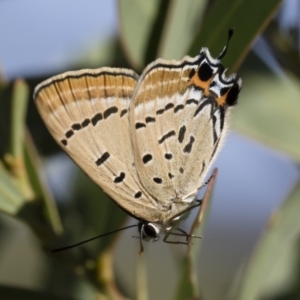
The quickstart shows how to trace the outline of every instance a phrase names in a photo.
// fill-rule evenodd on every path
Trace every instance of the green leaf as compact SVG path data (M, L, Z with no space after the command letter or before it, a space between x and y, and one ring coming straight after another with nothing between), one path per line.
M35 199L41 202L45 209L45 213L47 218L46 222L51 226L51 228L56 235L59 236L63 233L63 229L56 203L50 190L47 184L44 179L46 174L43 174L43 167L36 149L30 134L27 130L25 136L24 151L24 155L26 170L30 183L35 195Z
M295 275L298 271L298 259L300 227L300 220L299 216L300 208L300 182L298 182L291 194L281 207L271 218L265 232L259 242L248 265L239 289L236 295L233 299L244 300L250 300L261 299L268 296L275 296L280 290L290 288L292 284L295 284Z
M11 133L11 153L7 154L5 158L6 162L9 167L11 175L13 176L17 183L18 187L21 191L25 200L28 201L32 200L34 198L34 194L31 188L28 177L26 173L24 157L24 139L26 124L25 126L25 121L27 109L29 90L28 85L22 80L20 79L15 82L13 87L12 104L12 110Z
M252 43L256 36L262 32L279 7L282 1L280 0L267 0L263 1L259 0L241 0L237 1L225 0L214 1L214 4L207 13L200 30L197 34L188 54L195 56L203 46L208 47L213 57L217 56L221 51L225 44L228 29L235 28L235 31L233 39L229 48L230 48L223 60L225 66L230 66L230 70L236 71L246 56Z
M239 104L237 107L235 116L233 120L234 129L263 143L270 146L275 149L285 152L299 162L300 160L300 141L299 137L300 119L300 111L299 107L300 103L300 93L299 82L290 76L280 78L269 74L267 75L262 72L256 73L245 74L244 79L245 83L241 92Z
M4 212L11 215L15 215L23 205L24 203L24 198L22 194L18 188L16 183L11 176L4 167L2 163L0 163L0 211Z
M241 63L248 52L251 45L256 36L263 30L268 23L269 19L274 15L282 1L280 0L272 1L268 0L263 2L256 0L251 1L243 0L233 2L229 0L223 0L215 1L213 5L207 7L207 2L194 0L188 1L181 1L179 0L169 1L170 4L160 8L158 1L123 0L119 2L119 8L121 39L127 56L135 69L140 69L150 62L151 59L145 57L146 52L152 52L152 60L157 57L162 57L168 59L180 59L184 55L188 53L193 56L197 55L202 47L204 46L209 48L213 56L217 56L225 45L228 29L235 27L234 42L224 60L226 65L231 66L231 70L236 70ZM165 15L165 20L161 20L160 15ZM157 23L161 24L159 28L154 26ZM255 15L255 20L251 17Z
M27 109L29 92L29 89L27 85L24 81L19 79L14 84L12 102L12 113L11 136L11 153L14 158L19 159L23 158L23 145L24 135L25 121Z
M38 156L33 145L29 134L26 130L26 123L25 123L28 101L29 89L26 83L21 80L17 80L14 84L13 89L11 113L12 114L11 123L11 142L10 148L11 152L4 155L5 166L1 162L0 171L0 209L1 211L14 216L25 221L38 236L44 241L49 242L53 237L53 232L58 235L62 232L62 229L55 203L49 192L45 192L46 188L42 183L42 177L37 171L41 168L33 162L38 160Z
M162 38L159 47L158 56L167 59L182 59L183 56L186 55L192 42L194 41L196 33L197 33L202 23L208 1L191 0L187 1L175 0L170 2L171 3L163 30Z
M150 1L130 0L119 0L119 25L121 37L121 41L123 45L126 55L135 70L143 68L144 66L145 53L147 52L147 49L149 38L153 29L158 12L159 12L160 2L151 0Z
M28 199L29 200L33 198L33 194L30 185L28 184L28 180L24 166L23 147L24 137L25 119L27 107L27 101L29 90L25 82L21 80L17 80L13 87L12 105L11 132L11 141L10 143L11 153L5 155L4 159L6 163L6 167L1 162L0 171L0 210L9 214L15 215Z
M192 0L188 1L175 0L171 1L160 1L151 0L147 1L131 0L121 0L119 3L120 29L121 33L121 40L128 58L135 69L141 69L147 64L151 62L158 57L169 59L181 59L186 53L201 23L202 17L204 15L207 1Z

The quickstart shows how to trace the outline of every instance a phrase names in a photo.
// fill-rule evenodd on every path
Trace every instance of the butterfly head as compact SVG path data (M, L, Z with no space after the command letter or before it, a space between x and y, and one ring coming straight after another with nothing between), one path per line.
M154 242L158 241L160 232L161 232L161 227L157 224L149 222L144 221L140 221L138 225L139 232L142 239L142 240L147 241Z

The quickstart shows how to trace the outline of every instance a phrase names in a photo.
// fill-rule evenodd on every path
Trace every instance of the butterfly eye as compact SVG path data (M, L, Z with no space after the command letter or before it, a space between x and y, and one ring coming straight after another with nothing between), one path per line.
M152 223L146 223L141 227L141 232L139 233L143 235L142 236L143 240L153 242L157 241L159 239L159 235L160 229L159 227Z

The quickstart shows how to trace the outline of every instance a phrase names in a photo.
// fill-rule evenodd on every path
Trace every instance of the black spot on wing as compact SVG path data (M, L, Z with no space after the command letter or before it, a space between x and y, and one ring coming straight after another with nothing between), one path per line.
M202 110L205 106L210 105L211 105L211 101L212 100L208 99L204 101L198 106L198 107L194 114L194 117L196 117Z
M174 104L172 103L168 103L165 107L165 111L170 109L174 107Z
M193 104L198 105L198 101L195 99L190 99L186 101L186 105L188 105Z
M90 123L91 122L90 119L86 118L82 123L81 125L83 128L88 126Z
M202 162L202 167L199 175L201 175L205 169L206 163L205 165L205 161Z
M225 112L225 108L223 107L219 107L220 117L220 131L222 131L224 127Z
M184 125L180 128L178 138L178 140L181 144L183 142L186 131L186 126Z
M219 138L220 134L221 134L224 127L225 113L225 109L227 108L220 106L218 106L213 116L212 115L213 135L213 143L215 144Z
M103 118L101 113L98 113L92 117L91 122L92 120L92 125L95 126L98 122L102 120Z
M221 87L220 94L222 96L223 96L229 91L229 87L223 87L222 89Z
M160 184L162 183L162 179L158 177L154 177L153 180L155 183Z
M206 62L203 62L199 68L198 71L198 75L200 80L205 82L209 80L213 75L213 70L210 65Z
M138 122L138 123L135 124L135 128L138 129L145 127L147 126L143 123Z
M176 106L174 110L174 113L176 113L181 110L184 109L184 105L180 104Z
M77 131L81 129L82 128L81 124L77 123L75 123L70 127L74 130L78 130Z
M184 169L181 167L180 166L179 171L182 175L184 173Z
M161 144L167 139L175 135L176 135L175 131L173 130L171 131L166 134L158 141L159 143L160 144Z
M216 130L216 128L217 118L214 114L212 118L213 126L213 141L214 145L216 143L218 138Z
M128 110L127 109L123 109L120 114L120 117L123 117L126 113L127 115Z
M121 172L119 176L115 177L114 182L117 183L121 183L125 178L125 173L123 172Z
M136 197L136 199L141 197L142 196L142 192L141 191L137 192L134 196L135 199Z
M167 153L164 155L165 159L170 160L174 157L173 156L171 153Z
M174 175L173 174L169 172L168 175L168 176L170 179L174 178Z
M156 114L159 115L164 113L164 109L160 109L156 111Z
M150 116L146 117L145 122L146 120L146 124L147 123L155 122L155 118L153 117L148 117Z
M188 144L186 144L183 150L184 153L190 153L192 149L193 143L195 142L195 138L192 136L190 136L190 140L189 140Z
M240 87L238 83L236 82L231 88L228 93L226 99L226 103L228 106L232 106L236 104L238 99L238 95L240 91Z
M118 112L118 108L116 106L112 106L114 107L111 107L105 110L103 114L104 119L107 119L109 116Z
M152 158L153 158L151 154L147 154L145 155L144 155L142 159L144 164L145 164L152 160Z
M195 74L196 73L194 68L192 68L189 74L189 78L192 78Z
M62 139L61 142L64 146L67 146L67 140L66 139Z
M105 162L110 156L111 155L107 152L105 152L101 157L97 159L95 163L96 163L97 166L99 166Z
M72 130L68 130L65 134L66 138L68 139L72 137L74 135L74 131Z

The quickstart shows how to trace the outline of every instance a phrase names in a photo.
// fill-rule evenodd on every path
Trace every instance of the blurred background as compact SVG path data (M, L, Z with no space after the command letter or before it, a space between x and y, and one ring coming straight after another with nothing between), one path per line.
M298 199L300 147L300 62L299 58L300 42L300 5L298 0L274 1L204 1L144 1L132 0L116 1L76 0L52 1L13 0L0 2L0 67L1 73L0 96L1 171L0 184L0 292L10 300L19 295L23 299L92 299L142 299L136 295L139 283L137 259L139 247L134 228L112 237L101 239L84 246L58 255L49 255L46 250L78 241L137 222L128 217L89 180L59 148L48 133L35 108L32 98L33 88L43 80L64 71L105 66L128 67L140 73L145 66L157 57L180 60L185 54L196 55L203 46L207 46L215 58L226 42L228 28L236 28L223 64L232 72L237 72L244 80L237 107L233 110L230 131L225 144L214 165L219 171L197 261L194 267L198 275L197 284L202 299L300 299L299 290L296 285L299 267L298 260L299 221L287 214L290 223L280 237L292 235L285 245L289 247L282 263L273 245L282 245L280 238L267 250L268 256L281 264L277 269L279 275L260 285L256 294L243 297L241 292L255 275L249 275L270 232L278 214L294 199ZM149 299L181 299L179 289L182 273L182 261L186 251L185 247L170 245L160 242L145 245L147 276L146 280ZM195 216L196 210L181 226L188 231ZM277 273L269 266L265 266L264 274ZM290 211L300 209L299 199ZM107 279L111 274L113 283Z

